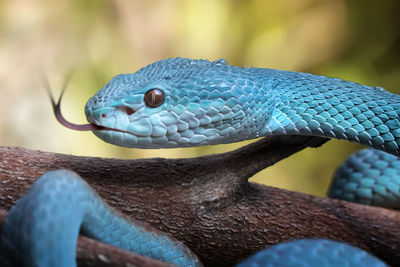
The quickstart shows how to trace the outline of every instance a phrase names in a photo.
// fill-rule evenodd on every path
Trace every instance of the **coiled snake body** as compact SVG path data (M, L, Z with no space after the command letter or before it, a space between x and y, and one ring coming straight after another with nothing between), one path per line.
M132 74L117 75L88 101L85 110L89 125L69 125L69 127L82 130L91 130L104 141L120 146L143 148L161 148L186 147L235 142L270 135L308 135L342 139L367 145L379 150L365 150L354 156L345 164L353 170L343 167L338 171L329 194L333 197L375 205L387 205L398 208L400 179L396 176L400 166L397 156L400 151L400 97L379 87L371 87L339 79L303 73L257 68L241 68L228 65L225 60L213 61L175 58L155 62ZM170 238L129 223L108 208L84 181L69 171L56 171L42 175L30 190L12 209L4 224L2 231L3 254L12 255L4 260L9 263L43 266L71 266L75 264L76 239L80 228L82 233L113 245L171 263L183 266L195 266L200 264L195 255L181 243ZM319 255L334 255L334 251L351 251L355 253L348 257L353 264L375 263L377 267L385 264L356 248L326 240L301 240L279 245L273 249L280 251L305 247ZM267 249L243 264L271 259L273 251ZM63 199L74 199L72 207L79 206L79 208L58 208ZM307 254L301 253L297 263L307 262ZM59 232L58 223L70 230L65 234ZM76 212L73 222L65 223L65 218ZM59 240L59 246L47 247L55 240ZM117 232L109 230L116 225L120 227ZM31 223L27 224L24 217L29 216ZM326 266L335 266L326 261ZM64 197L57 195L61 190ZM325 246L329 252L324 251Z

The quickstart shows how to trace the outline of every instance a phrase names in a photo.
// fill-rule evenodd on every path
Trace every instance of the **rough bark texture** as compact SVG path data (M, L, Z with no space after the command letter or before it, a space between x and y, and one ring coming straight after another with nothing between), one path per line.
M298 193L246 182L253 174L306 147L320 145L327 140L316 138L306 138L282 139L278 137L271 137L235 151L222 154L190 159L161 159L125 160L82 157L29 150L20 148L0 147L0 208L8 210L39 176L46 171L63 168L74 170L82 176L100 195L109 204L132 218L146 222L186 243L200 258L206 266L229 266L268 246L293 239L317 237L343 241L364 249L393 265L400 263L400 213L382 208L372 207ZM95 250L98 242L80 240L80 249L79 264L96 265L96 259L106 267L99 257L103 253ZM106 259L112 260L112 252Z

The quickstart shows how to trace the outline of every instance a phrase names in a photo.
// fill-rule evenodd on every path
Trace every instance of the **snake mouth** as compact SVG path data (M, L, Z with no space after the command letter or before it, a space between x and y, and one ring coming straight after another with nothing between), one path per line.
M89 123L87 124L77 124L70 122L62 115L61 108L61 102L63 94L65 90L65 86L63 89L57 102L54 99L53 95L51 93L50 88L47 84L46 89L47 93L48 92L51 102L53 110L53 112L56 118L59 123L67 128L79 131L109 131L118 132L129 133L127 132L119 129L106 127L104 126L99 125L92 121L88 118Z
M99 125L98 125L94 122L90 121L89 117L88 119L89 123L87 124L77 124L70 122L62 115L59 101L56 105L52 100L53 107L53 111L56 118L59 123L67 128L79 131L109 131L127 133L129 132L125 131L119 129L107 127Z

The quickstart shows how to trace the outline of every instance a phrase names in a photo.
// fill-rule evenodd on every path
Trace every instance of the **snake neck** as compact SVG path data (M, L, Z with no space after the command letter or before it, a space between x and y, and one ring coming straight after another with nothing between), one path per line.
M256 138L269 135L300 135L325 137L345 140L355 142L397 155L400 153L400 96L391 93L380 87L373 87L361 85L357 83L334 78L303 73L268 69L249 68L237 70L238 74L231 70L231 76L237 77L229 88L232 95L236 98L241 110L237 118L240 122L235 129L226 136L221 135L210 143L227 143ZM230 125L235 125L231 120Z
M303 73L281 71L277 71L275 78L276 85L273 90L277 99L274 109L268 122L263 130L263 134L284 135L305 135L327 137L352 141L366 145L394 154L400 154L400 124L399 120L400 108L400 97L387 91L380 87L371 87L335 78L331 78Z

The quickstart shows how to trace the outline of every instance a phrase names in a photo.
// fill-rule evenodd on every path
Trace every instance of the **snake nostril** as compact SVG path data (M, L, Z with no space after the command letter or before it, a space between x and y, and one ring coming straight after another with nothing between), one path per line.
M106 118L108 116L104 113L102 113L101 116L102 118Z

